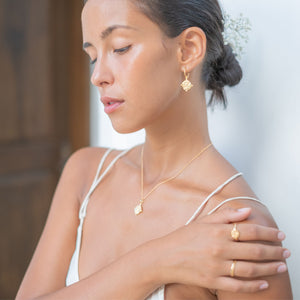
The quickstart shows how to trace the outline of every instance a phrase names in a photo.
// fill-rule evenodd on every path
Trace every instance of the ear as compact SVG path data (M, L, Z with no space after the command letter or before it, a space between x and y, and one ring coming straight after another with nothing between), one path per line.
M198 27L190 27L183 31L178 38L179 38L179 48L177 53L178 55L178 60L180 64L182 71L184 70L188 73L190 72L197 66L203 62L205 56L206 50L207 41L206 36L202 29Z

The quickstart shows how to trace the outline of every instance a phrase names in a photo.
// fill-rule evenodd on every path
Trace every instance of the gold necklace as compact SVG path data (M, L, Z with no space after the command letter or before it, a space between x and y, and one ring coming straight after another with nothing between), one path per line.
M143 175L144 177L143 162L144 150L144 146L142 147L141 156L141 196L140 203L134 208L134 212L136 216L142 213L143 211L143 204L146 198L161 185L170 181L174 179L180 175L191 163L209 148L209 147L213 145L211 143L205 147L197 154L182 168L173 176L160 182L157 184L144 196L144 180Z

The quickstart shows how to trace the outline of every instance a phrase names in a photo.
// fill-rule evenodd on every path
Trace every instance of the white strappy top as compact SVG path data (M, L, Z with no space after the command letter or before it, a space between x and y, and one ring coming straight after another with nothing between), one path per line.
M82 230L84 219L86 215L87 207L90 197L98 185L114 165L118 159L125 155L130 149L124 151L117 155L111 162L102 174L99 176L100 173L106 158L113 149L108 149L103 156L101 160L97 170L96 175L90 189L81 205L79 212L79 217L80 223L77 230L77 236L75 250L72 257L66 279L66 287L79 281L79 274L78 270L79 260L79 256L81 244ZM242 173L237 173L215 189L201 204L190 218L185 225L187 225L195 219L201 212L207 202L216 194L220 191L228 184L235 179L242 175ZM165 286L163 285L152 293L146 300L164 300L164 294ZM227 199L222 202L209 212L208 215L209 215L216 211L220 207L224 204L230 201L242 199L248 200L252 200L261 203L259 200L251 197L236 197Z

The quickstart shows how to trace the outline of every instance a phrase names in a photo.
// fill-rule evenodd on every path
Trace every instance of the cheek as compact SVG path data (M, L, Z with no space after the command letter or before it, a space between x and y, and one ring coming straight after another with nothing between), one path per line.
M135 50L127 61L121 64L122 68L118 73L120 77L120 83L129 101L132 99L135 103L135 108L148 109L146 110L156 109L157 105L163 109L178 93L180 89L181 77L176 55L170 51L169 52L161 46L156 49L146 49L141 46L140 48Z

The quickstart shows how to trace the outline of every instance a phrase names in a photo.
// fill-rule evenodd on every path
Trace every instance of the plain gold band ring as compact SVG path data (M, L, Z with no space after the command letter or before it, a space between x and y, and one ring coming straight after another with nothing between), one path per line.
M231 232L231 237L234 239L232 240L239 241L240 233L237 228L237 224L235 222L233 228Z
M231 265L230 272L230 276L233 277L235 276L235 270L236 264L236 260L233 260L233 263Z

